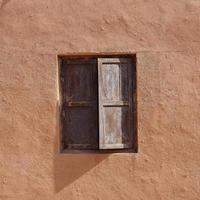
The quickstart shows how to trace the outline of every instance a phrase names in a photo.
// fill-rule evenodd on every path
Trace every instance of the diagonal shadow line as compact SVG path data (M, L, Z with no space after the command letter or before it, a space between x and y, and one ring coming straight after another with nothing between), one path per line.
M85 174L97 166L104 160L109 156L107 155L71 155L56 154L54 158L54 187L55 193L57 193L67 187L75 181L77 180Z
M77 154L73 154L61 153L60 150L60 111L59 104L57 101L56 111L57 121L55 142L54 147L54 155L53 159L54 169L54 187L55 193L57 193L67 187L86 173L91 170L98 165L110 155L106 154Z

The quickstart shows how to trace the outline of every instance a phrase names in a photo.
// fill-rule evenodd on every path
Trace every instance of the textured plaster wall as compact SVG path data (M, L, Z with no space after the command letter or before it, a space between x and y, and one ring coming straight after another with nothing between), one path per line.
M200 0L71 0L0 0L0 200L129 200L200 200L200 195ZM58 75L57 54L90 53L102 53L123 52L137 53L138 99L138 132L139 154L133 154L67 154L59 154L59 138L58 115L59 102L58 95Z

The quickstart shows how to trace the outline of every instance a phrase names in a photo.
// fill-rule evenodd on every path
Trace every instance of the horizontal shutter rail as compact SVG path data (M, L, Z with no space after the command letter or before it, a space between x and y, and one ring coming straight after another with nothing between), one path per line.
M78 65L84 65L82 66L92 64L91 62L89 63L90 62L86 62L84 63L68 63L66 64L70 64L71 67Z
M94 59L74 59L76 60L70 59L72 60L63 60L64 64L73 65L82 65L91 64L95 64L96 62L96 60Z
M88 144L67 144L68 149L86 149L87 148L88 150L89 147L92 148L96 147L96 145Z
M66 107L93 107L95 104L96 106L96 102L90 101L80 101L82 102L78 101L76 102L74 101L73 102L69 102L63 103L65 104L62 106Z
M107 64L127 64L129 62L122 62L114 61L116 62L112 61L114 62L103 62L101 63L106 65ZM105 67L106 67L106 66L105 65Z
M129 106L129 102L127 101L105 101L102 103L104 107L110 106L114 107L121 106Z
M108 144L104 145L104 143L101 147L101 149L118 149L131 148L131 144L127 144L129 143L125 144L120 143L118 144Z
M102 65L103 64L120 64L118 63L123 64L130 63L131 59L132 58L108 58L106 59L107 58L101 60Z

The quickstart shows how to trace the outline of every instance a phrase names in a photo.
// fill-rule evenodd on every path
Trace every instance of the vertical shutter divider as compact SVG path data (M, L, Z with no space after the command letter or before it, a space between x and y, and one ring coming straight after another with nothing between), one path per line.
M99 149L103 148L102 147L103 142L102 144L103 125L103 121L102 121L103 119L101 109L102 108L101 101L102 103L101 98L101 61L99 57L98 59L98 63L97 61L98 65L98 105L99 121Z

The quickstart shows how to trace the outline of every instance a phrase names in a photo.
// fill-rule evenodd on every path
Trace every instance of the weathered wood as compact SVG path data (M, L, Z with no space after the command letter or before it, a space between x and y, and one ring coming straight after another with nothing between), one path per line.
M117 106L128 106L129 104L129 102L127 101L122 101L118 100L120 101L114 100L110 101L104 100L104 104L103 105L104 107L109 106L114 106L112 105Z
M132 126L133 124L133 77L132 60L128 58L98 58L98 68L99 90L99 149L113 149L132 148L133 142L132 138L133 138Z
M97 65L95 59L68 59L62 61L61 72L62 80L63 78L62 87L63 104L62 111L63 141L66 149L98 149L98 115L97 106L98 108L97 98L98 94L97 93Z

